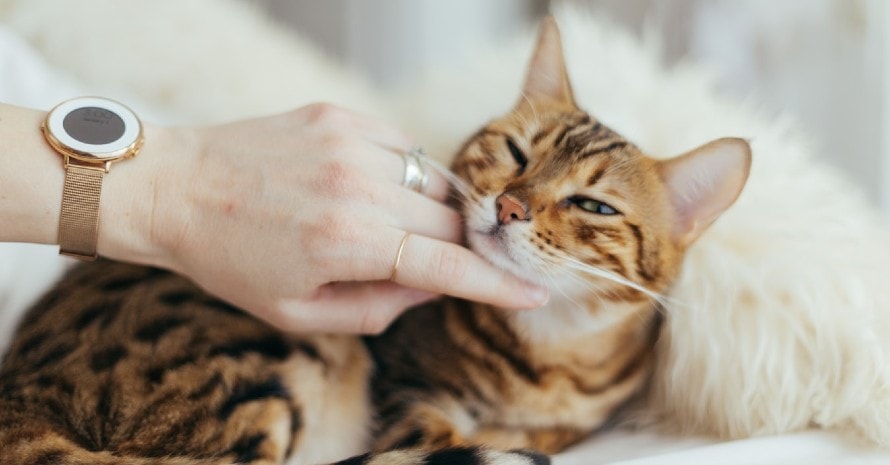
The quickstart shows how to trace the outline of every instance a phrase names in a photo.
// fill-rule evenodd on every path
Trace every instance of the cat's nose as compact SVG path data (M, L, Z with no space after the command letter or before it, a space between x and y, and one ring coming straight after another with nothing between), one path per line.
M524 205L518 200L508 194L500 194L496 200L498 223L502 225L507 224L513 221L528 221L528 214Z

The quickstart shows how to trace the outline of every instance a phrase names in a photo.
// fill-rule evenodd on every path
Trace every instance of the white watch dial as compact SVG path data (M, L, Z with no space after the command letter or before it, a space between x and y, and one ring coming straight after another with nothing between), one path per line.
M60 144L74 152L80 157L86 156L98 160L106 160L113 159L130 151L141 136L142 129L140 121L132 111L124 105L112 100L94 97L81 97L61 103L50 112L46 121L48 131Z

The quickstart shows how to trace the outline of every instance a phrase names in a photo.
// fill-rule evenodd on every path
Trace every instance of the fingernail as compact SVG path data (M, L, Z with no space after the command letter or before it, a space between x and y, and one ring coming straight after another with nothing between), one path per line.
M525 292L529 300L534 303L535 307L539 307L545 305L549 300L550 293L548 288L533 284L527 284L525 288Z

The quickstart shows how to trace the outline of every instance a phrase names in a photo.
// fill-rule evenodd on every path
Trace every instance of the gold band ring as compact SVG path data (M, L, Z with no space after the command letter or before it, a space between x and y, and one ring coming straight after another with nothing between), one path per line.
M400 243L392 270L389 280L391 281L395 281L396 276L400 263L405 246L411 233L407 231Z

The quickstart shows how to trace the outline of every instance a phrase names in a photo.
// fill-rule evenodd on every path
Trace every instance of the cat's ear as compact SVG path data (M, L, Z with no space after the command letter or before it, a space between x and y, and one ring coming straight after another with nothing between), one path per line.
M675 221L673 227L673 240L679 245L684 247L690 244L722 213L733 204L741 192L749 173L751 161L751 149L746 140L737 138L723 138L711 142L675 158L659 162L659 172L667 188L670 200L675 210Z
M559 29L555 20L552 16L548 16L542 21L539 31L536 47L529 65L523 89L524 98L544 98L566 103L574 104L573 96L566 69Z

